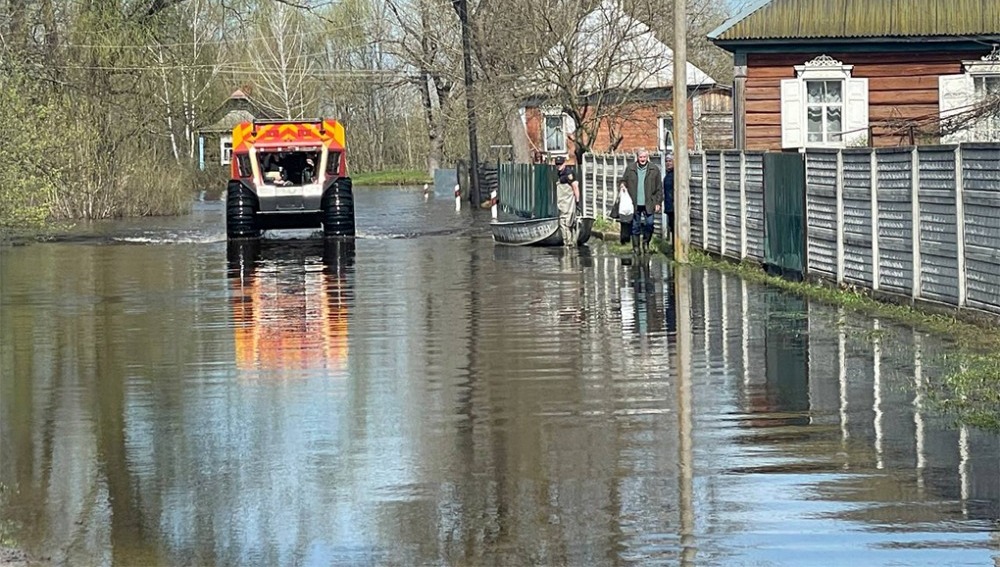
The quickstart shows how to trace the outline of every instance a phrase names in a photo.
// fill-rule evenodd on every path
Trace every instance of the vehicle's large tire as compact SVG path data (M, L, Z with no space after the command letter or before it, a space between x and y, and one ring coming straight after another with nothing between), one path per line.
M227 237L231 239L259 237L260 231L256 221L256 216L259 209L259 200L253 192L240 181L230 181L227 190L227 202L226 215Z
M327 188L321 199L321 208L323 215L323 229L325 238L355 238L355 218L351 178L345 177L339 179Z

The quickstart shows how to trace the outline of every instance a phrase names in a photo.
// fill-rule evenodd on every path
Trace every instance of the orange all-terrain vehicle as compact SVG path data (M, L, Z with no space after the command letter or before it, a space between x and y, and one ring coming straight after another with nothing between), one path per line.
M355 237L352 185L347 173L344 127L334 119L287 121L270 120L239 123L233 130L233 155L230 180L227 189L226 225L228 238L256 238L266 229L323 228L324 237Z

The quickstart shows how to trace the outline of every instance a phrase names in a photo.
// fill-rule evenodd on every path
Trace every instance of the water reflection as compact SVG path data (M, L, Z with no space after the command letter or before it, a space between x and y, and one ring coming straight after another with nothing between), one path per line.
M999 557L995 521L1000 515L998 435L961 427L930 411L916 386L939 377L934 358L943 348L935 338L757 287L717 272L678 271L658 259L632 267L600 251L497 248L488 240L444 235L409 239L360 239L356 248L295 241L246 246L29 247L3 252L0 333L0 481L17 489L0 515L18 523L17 541L59 565L733 565L837 565L872 564L987 564Z
M640 260L623 266L624 285L620 287L620 300L623 329L638 335L660 334L664 332L675 334L677 329L675 304L676 300L675 287L672 277L672 268L658 260Z
M348 354L349 306L353 296L353 281L355 246L354 241L286 241L248 240L230 242L227 249L235 342L236 364L241 370L262 369L273 371L314 367L341 370L346 367Z
M711 483L721 498L700 510L732 532L725 556L778 563L788 562L790 550L802 558L797 564L850 565L862 551L871 564L977 565L1000 560L996 520L1000 515L1000 441L996 434L954 426L947 417L928 412L918 387L940 372L929 364L946 347L932 337L768 290L758 290L728 276L704 273L694 287L695 365L709 365L708 379L695 389L695 404L703 435L698 451L703 475L720 475ZM734 417L737 428L719 426Z

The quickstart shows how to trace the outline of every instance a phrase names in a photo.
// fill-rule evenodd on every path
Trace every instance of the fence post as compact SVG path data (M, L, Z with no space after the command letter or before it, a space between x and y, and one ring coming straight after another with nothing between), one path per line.
M726 193L725 189L726 181L726 159L725 152L720 152L720 185L719 189L720 205L719 212L720 216L719 237L720 241L719 246L720 255L725 257L726 253Z
M592 208L591 214L594 218L598 218L597 209L597 155L592 153L591 152L592 168L591 198ZM602 215L603 217L603 210Z
M958 307L965 307L967 298L966 278L967 280L965 249L966 240L965 231L964 198L964 169L962 147L959 143L955 149L955 196L956 218L957 222L956 231L958 282Z
M913 269L912 280L912 297L916 299L920 298L922 285L921 253L920 238L920 218L919 185L920 178L919 169L919 152L915 146L911 151L911 215L912 245L913 249L912 256Z
M667 220L665 207L661 207L660 215L660 237L666 240L667 234ZM664 179L666 174L665 165L665 152L660 152L660 174L661 172L660 187L662 188ZM665 201L666 195L663 195L662 200ZM690 157L688 162L690 164Z
M612 172L611 186L613 191L617 191L617 187L616 183L618 167L618 156L616 152L612 154L613 159ZM607 183L607 176L606 181Z
M870 151L871 187L871 211L872 259L872 290L879 290L880 278L879 224L878 211L878 163L876 150L873 147Z
M707 172L707 152L703 153L702 172L702 234L702 244L703 250L708 250L708 204L707 200L708 190L707 181L708 177Z
M842 150L838 150L836 158L836 177L835 181L836 193L836 276L838 284L843 284L845 273L845 245L843 185L844 170Z
M740 197L740 260L746 258L747 254L747 215L746 182L746 157L745 152L740 150L740 186L739 184Z
M601 194L601 200L603 209L603 213L606 217L609 209L608 204L608 174L609 162L608 155L602 155L601 180L602 189Z

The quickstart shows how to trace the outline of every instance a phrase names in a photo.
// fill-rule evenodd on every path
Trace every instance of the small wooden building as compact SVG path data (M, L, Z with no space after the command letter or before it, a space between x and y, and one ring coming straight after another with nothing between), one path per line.
M986 111L984 101L1000 94L1000 0L760 0L709 34L714 43L734 54L734 140L736 147L754 150L858 146L890 146L965 141L1000 141L1000 118Z
M241 122L259 119L276 119L276 115L254 101L243 90L238 89L208 117L208 124L198 130L199 148L199 169L208 172L216 172L228 176L232 153L232 128Z

